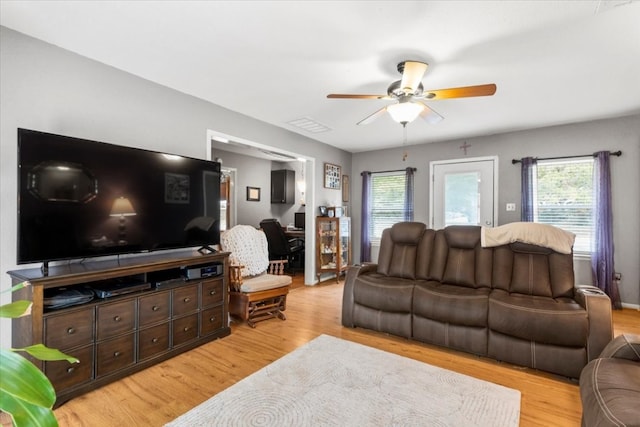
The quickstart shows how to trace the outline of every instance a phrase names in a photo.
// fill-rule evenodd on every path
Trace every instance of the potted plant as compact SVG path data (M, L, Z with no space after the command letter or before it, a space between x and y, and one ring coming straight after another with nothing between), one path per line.
M23 348L0 348L0 410L10 415L14 426L57 426L58 424L52 409L56 398L55 390L47 377L37 367L20 353L25 353L35 358L43 361L66 360L70 363L79 363L78 359L63 353L58 350L49 348L41 344L37 344ZM0 318L15 318L30 315L32 302L20 300L0 306ZM30 282L23 282L14 286L8 291L12 292L30 286Z

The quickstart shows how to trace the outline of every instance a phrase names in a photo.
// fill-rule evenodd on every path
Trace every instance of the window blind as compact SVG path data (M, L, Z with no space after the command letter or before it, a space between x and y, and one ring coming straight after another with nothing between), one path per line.
M371 217L369 231L372 241L379 241L383 230L390 227L394 224L405 220L405 213L406 172L402 171L400 172L395 172L375 173L371 175Z
M534 187L534 221L552 225L574 233L576 237L574 248L574 252L590 252L593 233L593 193L592 189L593 157L570 160L538 161L536 168Z

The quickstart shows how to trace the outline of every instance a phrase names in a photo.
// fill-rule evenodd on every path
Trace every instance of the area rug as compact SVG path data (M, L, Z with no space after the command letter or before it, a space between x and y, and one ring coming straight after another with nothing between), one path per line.
M519 424L520 392L515 390L460 374L380 350L326 335L322 335L242 380L169 423L167 427L220 426L434 426L515 426Z

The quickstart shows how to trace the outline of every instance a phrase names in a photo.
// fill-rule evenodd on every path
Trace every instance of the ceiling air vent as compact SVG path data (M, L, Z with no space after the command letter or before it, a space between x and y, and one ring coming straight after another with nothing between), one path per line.
M297 119L290 121L286 123L290 125L307 131L311 133L317 133L326 132L332 129L312 119L307 117L302 118Z

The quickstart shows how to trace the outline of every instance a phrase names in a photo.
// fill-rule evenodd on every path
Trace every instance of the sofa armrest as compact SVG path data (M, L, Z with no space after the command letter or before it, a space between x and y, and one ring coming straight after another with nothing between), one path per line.
M595 286L581 285L575 287L575 299L587 312L589 326L589 330L587 348L587 362L598 358L605 347L613 338L613 330L612 311L610 298L601 290Z
M608 358L625 359L640 363L640 335L626 333L618 336L608 343L600 355L601 358Z
M356 279L362 274L377 270L377 264L367 263L368 264L350 266L347 271L343 289L342 314L342 325L349 327L354 327L353 320L354 292L354 284Z

